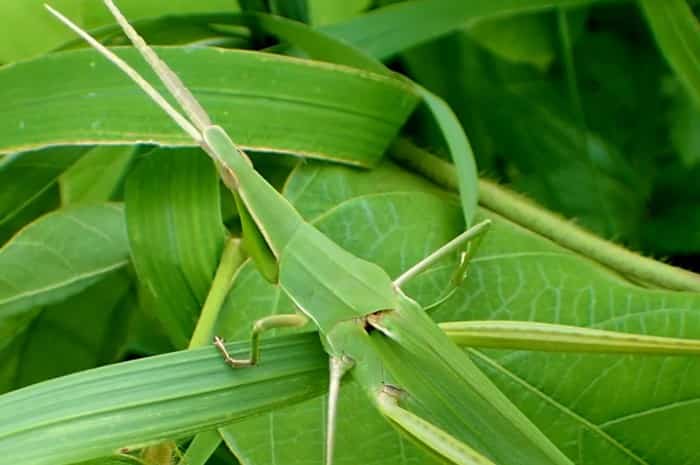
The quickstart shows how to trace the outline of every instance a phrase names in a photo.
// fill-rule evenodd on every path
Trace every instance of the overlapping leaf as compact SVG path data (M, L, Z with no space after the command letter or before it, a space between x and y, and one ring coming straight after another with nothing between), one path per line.
M0 249L0 320L40 306L56 302L79 292L108 274L127 265L129 252L122 208L115 203L59 210L42 217L22 230Z
M208 158L199 149L182 149L178 150L158 149L148 155L130 175L126 190L126 214L130 244L135 267L148 302L148 307L162 323L175 347L186 347L210 287L223 246L225 237L221 212L217 171Z
M216 122L227 129L240 146L261 150L286 152L368 166L376 162L417 102L417 95L403 81L343 67L261 53L231 50L166 48L158 52L192 89ZM0 69L0 98L4 102L0 115L0 153L61 144L127 144L139 142L186 146L196 145L174 123L135 86L109 63L92 51L79 50L60 53ZM136 58L134 50L124 50L119 53L148 77L145 64ZM62 118L48 119L46 114L60 114ZM53 79L57 75L67 76L60 80ZM316 128L312 135L305 129Z

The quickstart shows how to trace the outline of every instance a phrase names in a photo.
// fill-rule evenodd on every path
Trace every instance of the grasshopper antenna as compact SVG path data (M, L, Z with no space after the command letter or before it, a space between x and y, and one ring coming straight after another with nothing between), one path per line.
M343 377L354 363L351 359L345 356L332 356L329 360L329 366L330 372L329 385L328 408L326 431L326 442L325 465L333 465L333 455L335 444L335 440L338 398L340 390L340 384Z
M122 13L116 6L112 0L104 0L105 4L112 14L126 35L145 60L152 68L171 94L181 106L183 110L190 120L197 128L201 133L207 127L212 126L212 123L207 113L188 89L176 74L165 62L161 60L153 50L129 23Z
M126 74L155 102L189 135L198 143L201 143L203 139L200 131L181 114L149 83L134 69L127 63L96 40L85 31L59 12L47 4L45 4L46 9L53 15L68 27L80 36L101 54Z

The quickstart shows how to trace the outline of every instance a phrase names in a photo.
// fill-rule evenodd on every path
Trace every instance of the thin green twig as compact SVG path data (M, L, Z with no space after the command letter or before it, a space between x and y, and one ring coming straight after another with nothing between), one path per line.
M198 321L189 344L189 348L194 348L204 346L212 343L214 327L224 300L230 289L233 277L236 271L245 259L240 246L240 239L231 237L227 240L223 250L220 262L215 275L208 295L204 304Z
M491 181L479 179L479 205L549 239L561 246L581 254L629 278L657 287L675 290L700 292L700 275L647 258L600 237L537 205L530 200ZM416 146L406 139L400 139L392 147L390 151L392 158L439 184L454 191L457 187L457 180L454 168L451 164Z

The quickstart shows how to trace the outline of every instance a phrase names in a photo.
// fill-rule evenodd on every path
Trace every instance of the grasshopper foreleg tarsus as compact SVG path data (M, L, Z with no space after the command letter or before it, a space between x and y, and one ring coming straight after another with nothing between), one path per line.
M335 443L335 438L338 400L342 378L353 366L354 362L350 357L342 356L332 356L329 360L329 389L327 411L326 440L325 465L332 465L333 461L333 454Z
M225 363L234 368L252 366L256 365L260 357L260 337L263 332L273 329L301 327L305 325L309 320L304 314L282 314L280 315L272 315L255 321L251 332L250 355L248 359L237 359L231 356L226 347L222 338L215 336L213 343L224 359Z
M491 224L491 220L487 219L471 227L411 267L394 280L394 284L398 287L400 287L413 278L426 270L441 259L456 251L464 248L460 258L460 263L455 274L452 281L458 284L462 281L456 279L458 274L461 278L464 274L470 258L474 255L483 236Z

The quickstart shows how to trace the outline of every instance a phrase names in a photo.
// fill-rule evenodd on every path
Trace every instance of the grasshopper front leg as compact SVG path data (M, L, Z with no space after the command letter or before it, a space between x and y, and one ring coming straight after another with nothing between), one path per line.
M235 359L230 355L225 346L222 338L215 336L213 343L223 357L225 362L232 367L236 368L256 365L259 359L260 351L260 337L263 332L273 329L297 327L304 326L309 321L308 317L301 314L283 314L281 315L272 315L255 321L251 333L250 356L246 359Z
M483 236L488 230L492 221L487 219L473 226L436 250L404 272L394 280L394 284L398 287L402 287L408 281L426 270L435 263L452 253L462 248L467 244L466 249L462 254L461 260L452 280L454 286L458 286L462 281L470 259L475 253Z

